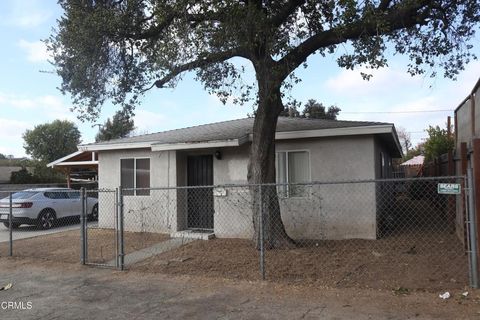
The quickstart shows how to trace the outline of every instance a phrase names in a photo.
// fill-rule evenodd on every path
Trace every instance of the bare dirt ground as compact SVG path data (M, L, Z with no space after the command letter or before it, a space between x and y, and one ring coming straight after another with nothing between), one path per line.
M360 287L365 288L428 291L434 291L453 288L459 289L468 284L467 258L462 247L453 235L440 238L435 234L423 233L421 239L406 233L378 240L359 240L325 241L304 243L295 249L266 251L266 280L290 284L300 283L312 286L343 287ZM259 261L259 254L250 240L230 239L215 239L208 241L196 241L131 266L133 270L178 275L184 274L235 279L260 280Z
M436 292L442 290L461 289L468 284L467 258L461 245L454 235L437 234L424 231L421 235L404 233L378 240L354 240L303 242L295 249L267 251L265 260L266 268L266 279L272 282L334 288L350 287L395 290L399 292L421 291ZM207 241L195 241L178 248L129 266L129 269L143 272L173 275L189 275L225 279L260 280L259 254L250 240L232 239L215 239ZM80 238L78 230L74 230L33 238L14 241L14 256L19 257L38 258L76 264L80 262ZM88 262L104 264L115 259L115 232L107 229L88 229ZM170 238L166 234L125 232L125 254L149 247ZM8 243L2 243L0 247L0 252L6 251Z
M15 257L24 257L46 259L62 262L75 263L80 263L80 253L81 249L80 234L79 230L74 230L26 239L15 240L13 243L13 252ZM110 229L96 229L88 229L88 261L94 263L107 263L115 258L115 232ZM125 254L148 247L152 245L169 239L169 236L165 234L154 233L124 232L125 246ZM0 243L0 252L7 252L8 243Z
M480 291L470 289L467 297L461 296L462 290L451 290L452 298L445 300L438 298L438 293L420 292L395 292L391 290L348 288L329 288L279 283L212 278L198 276L177 276L131 271L121 272L38 259L2 257L0 261L0 281L2 286L11 282L14 287L5 291L0 291L0 306L7 301L31 303L31 309L17 310L0 308L0 319L218 319L422 319L478 319L480 314Z

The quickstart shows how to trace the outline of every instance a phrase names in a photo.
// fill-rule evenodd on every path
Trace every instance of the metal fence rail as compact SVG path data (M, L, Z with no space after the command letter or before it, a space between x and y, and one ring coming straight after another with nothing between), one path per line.
M317 285L386 288L436 289L453 286L478 285L476 253L476 218L473 206L473 189L465 177L430 177L411 179L328 181L293 184L227 185L138 189L80 190L50 190L52 199L43 199L42 206L52 201L70 201L70 213L61 218L61 209L54 210L55 218L51 228L40 230L33 226L15 224L19 217L17 193L8 192L12 196L0 201L0 220L5 215L9 227L0 231L0 256L13 255L108 267L172 274L184 274L246 279L261 279L291 283L311 283ZM460 194L439 194L440 185L447 188L461 186ZM38 214L32 222L41 227L42 216Z

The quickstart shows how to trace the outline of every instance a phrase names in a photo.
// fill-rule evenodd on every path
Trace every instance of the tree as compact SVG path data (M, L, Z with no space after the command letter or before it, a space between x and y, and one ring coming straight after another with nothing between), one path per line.
M404 158L407 155L412 147L411 136L409 132L407 132L405 128L399 127L397 129L397 133L402 150L404 154Z
M112 119L113 120L107 119L103 126L100 127L95 139L96 142L102 141L106 141L119 138L123 138L129 136L135 128L134 121L127 112L122 110L116 112Z
M284 107L282 100L282 90L298 82L293 72L300 66L306 66L307 57L317 53L323 56L335 53L338 45L348 49L337 59L339 66L350 69L363 64L373 69L387 66L386 50L406 55L411 59L407 70L412 74L420 74L430 69L433 77L440 66L446 77L454 78L474 56L471 50L477 23L480 19L479 1L413 0L332 1L296 0L265 1L261 0L213 0L209 1L123 0L113 1L59 0L66 14L59 20L57 29L46 43L53 56L57 72L62 78L61 91L72 95L74 107L83 119L95 119L105 100L110 100L132 111L148 89L174 87L185 72L193 70L208 91L217 95L225 102L231 96L237 103L244 103L253 97L257 106L248 169L248 181L253 184L275 182L275 151L274 142L277 120ZM262 205L265 212L264 227L278 232L267 232L265 241L267 248L280 247L293 243L284 230L280 214L278 199L273 187L263 194ZM250 84L242 78L244 68L232 62L231 58L240 58L252 64L255 74L255 84ZM258 240L258 209L254 209L254 226ZM254 205L260 202L258 193L252 193ZM364 73L367 80L371 75Z
M301 114L298 110L302 103L295 101L289 103L285 105L284 110L280 114L280 116L319 119L336 120L339 113L342 110L336 106L332 105L326 110L325 106L313 99L309 99L305 104Z
M431 161L437 157L450 151L454 149L454 138L448 133L447 129L442 129L438 126L430 126L426 130L428 134L428 137L423 146L424 148L425 162Z
M77 146L81 141L81 134L77 127L73 122L67 121L56 120L52 122L35 126L33 130L27 130L23 135L25 149L27 154L31 155L35 159L47 163L55 160L77 151Z
M326 110L325 106L321 103L318 103L315 99L310 99L305 105L302 113L303 117L309 118L320 119L336 120L337 117L341 109L336 106L331 106Z
M0 160L3 160L8 158L4 155L5 154L0 153Z

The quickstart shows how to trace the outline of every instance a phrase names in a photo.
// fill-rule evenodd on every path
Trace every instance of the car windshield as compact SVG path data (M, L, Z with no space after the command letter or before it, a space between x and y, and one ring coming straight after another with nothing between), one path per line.
M12 194L12 199L29 199L38 193L34 191L20 191L22 192L17 192Z

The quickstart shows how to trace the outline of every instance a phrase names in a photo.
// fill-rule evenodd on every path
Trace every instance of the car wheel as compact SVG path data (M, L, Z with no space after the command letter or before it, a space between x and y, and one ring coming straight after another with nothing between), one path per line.
M44 230L52 228L55 225L56 221L56 216L54 211L52 210L44 210L39 215L37 223L39 228Z
M89 216L88 215L88 220L93 221L97 221L98 219L98 204L95 204L93 207L91 212Z
M19 227L21 225L18 223L12 223L12 229L15 229ZM9 228L9 222L5 222L3 223L6 228Z

